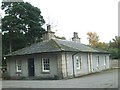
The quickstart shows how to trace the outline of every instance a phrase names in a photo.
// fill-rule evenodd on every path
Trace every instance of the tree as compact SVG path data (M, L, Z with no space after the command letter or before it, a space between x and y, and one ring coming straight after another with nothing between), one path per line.
M116 37L111 40L113 41L110 41L110 46L114 48L120 48L120 36L118 37L119 36L114 36Z
M96 48L100 48L104 50L108 50L109 48L109 44L108 44L104 42L99 42L96 44Z
M109 48L110 56L112 59L117 59L120 58L120 56L119 56L120 54L118 53L118 48L111 48L111 47ZM118 54L119 54L119 55Z
M99 48L104 50L108 50L109 46L110 45L104 42L99 42L99 35L98 37L97 33L93 32L88 32L87 35L88 35L89 45L93 46L91 47Z
M67 39L64 37L55 36L55 38L65 40Z
M89 32L87 33L88 37L87 39L89 40L89 45L94 46L92 47L96 47L96 43L97 44L99 40L99 35L98 37L97 33L93 32Z
M3 48L9 48L9 52L11 52L15 50L19 49L26 46L26 45L31 44L36 42L41 41L42 34L41 36L41 34L45 31L42 27L42 26L45 22L42 15L41 14L41 10L36 7L32 6L30 3L26 2L27 3L23 2L2 2L2 7L1 5L2 10L6 11L5 12L5 16L2 20L2 30L4 34L3 35L3 39L4 37L3 41L5 45L4 45L5 47ZM9 44L9 45L6 44L10 43Z
M110 41L109 51L111 52L111 57L116 59L120 58L120 36L114 36L116 37L111 40L113 41Z

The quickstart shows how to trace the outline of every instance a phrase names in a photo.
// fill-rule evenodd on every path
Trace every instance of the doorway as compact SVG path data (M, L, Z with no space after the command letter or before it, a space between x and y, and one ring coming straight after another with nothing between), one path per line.
M28 75L30 76L34 76L34 58L30 58L29 60L28 58Z

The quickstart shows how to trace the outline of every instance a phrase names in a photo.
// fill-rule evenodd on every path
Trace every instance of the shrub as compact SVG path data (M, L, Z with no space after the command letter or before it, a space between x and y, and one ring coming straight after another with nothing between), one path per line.
M9 80L10 78L9 74L7 72L3 72L5 73L2 73L2 79L5 80Z
M58 75L54 75L54 79L57 80L59 79Z

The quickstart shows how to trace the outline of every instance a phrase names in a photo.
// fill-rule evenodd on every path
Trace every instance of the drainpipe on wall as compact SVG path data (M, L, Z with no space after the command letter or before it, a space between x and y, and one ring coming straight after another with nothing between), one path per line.
M67 53L65 51L65 56L66 68L66 77L68 77L67 66Z
M73 69L73 77L75 77L74 65L74 56L80 52L77 52L73 54L72 57Z

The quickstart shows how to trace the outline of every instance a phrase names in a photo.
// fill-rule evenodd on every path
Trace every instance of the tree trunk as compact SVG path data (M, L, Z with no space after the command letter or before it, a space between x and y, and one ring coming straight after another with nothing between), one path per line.
M12 50L12 40L10 40L9 43L9 51L11 54Z
M9 37L9 51L11 54L12 50L12 32L10 32Z

